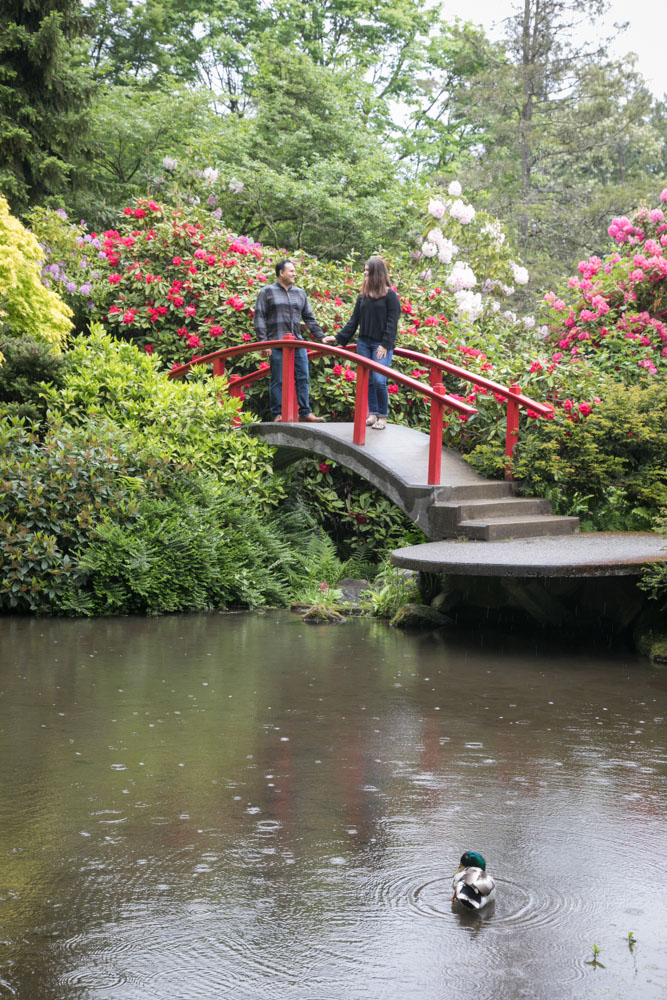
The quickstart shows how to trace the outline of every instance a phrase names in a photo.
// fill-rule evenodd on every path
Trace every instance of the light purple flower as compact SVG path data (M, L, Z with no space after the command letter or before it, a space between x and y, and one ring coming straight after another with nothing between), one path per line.
M88 281L79 287L79 292L84 295L89 295L91 292L91 285Z
M66 285L66 289L67 291L72 293L77 291L77 287L75 282L71 281L69 281Z

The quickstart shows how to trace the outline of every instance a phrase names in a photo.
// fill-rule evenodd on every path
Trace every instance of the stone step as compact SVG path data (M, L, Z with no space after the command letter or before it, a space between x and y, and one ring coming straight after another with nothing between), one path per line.
M504 539L536 537L559 535L570 535L578 532L579 518L553 515L527 515L522 517L501 517L476 520L461 521L458 526L459 533L475 540L495 541Z
M444 485L436 488L437 492L435 504L476 500L494 499L515 496L515 487L513 483L504 481L487 481L479 483L467 483L454 486Z
M501 496L495 499L475 499L458 502L435 502L430 509L430 523L433 533L442 537L455 537L459 532L459 526L462 521L486 521L490 518L551 514L551 502L545 499Z

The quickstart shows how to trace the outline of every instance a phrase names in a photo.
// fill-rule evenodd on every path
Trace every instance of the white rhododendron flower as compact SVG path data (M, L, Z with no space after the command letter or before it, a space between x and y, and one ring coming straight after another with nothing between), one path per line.
M529 279L529 274L526 268L519 265L511 261L511 265L515 282L519 285L524 285L528 283Z
M459 181L455 180L449 184L448 190L448 194L454 198L458 198L462 193L462 187Z
M244 182L234 178L229 181L228 188L232 193L237 195L241 193L244 189Z
M454 296L456 303L457 313L463 317L467 317L472 323L481 315L483 310L482 297L480 293L475 293L469 290L462 290L456 292Z
M431 257L435 256L438 252L438 245L430 241L427 240L422 243L421 250L422 254L426 257Z
M439 245L438 254L438 259L441 264L449 264L458 252L458 247L451 240L444 238Z
M446 279L447 286L457 292L464 289L472 289L477 282L477 280L471 267L467 263L457 260L451 272Z
M482 230L482 234L490 237L494 242L497 247L502 246L505 241L505 234L502 230L501 224L497 221L486 224Z
M494 313L498 313L500 310L500 304L497 300L493 300L491 304L491 308Z
M508 310L503 313L503 318L510 323L515 323L517 319L517 315L513 312Z
M441 244L444 238L442 231L439 227L433 229L429 231L426 237L427 241L434 243L438 246Z
M474 219L476 215L476 211L472 205L466 205L461 199L457 199L450 207L450 215L464 225L470 224Z
M439 219L443 217L446 211L445 206L441 200L433 198L429 200L428 210L429 214L435 218Z
M162 161L162 165L165 170L172 172L176 169L178 165L178 161L174 158L168 157L170 156L165 156Z
M209 184L213 184L217 182L219 176L219 172L216 168L208 167L203 170L203 177L205 181Z
M536 319L532 316L525 316L522 321L524 326L527 330L535 328L536 323Z

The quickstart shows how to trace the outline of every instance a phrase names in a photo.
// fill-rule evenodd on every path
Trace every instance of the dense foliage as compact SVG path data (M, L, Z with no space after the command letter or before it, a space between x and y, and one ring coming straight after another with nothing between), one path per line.
M72 325L70 318L71 312L62 299L43 284L41 272L44 255L34 234L25 228L10 212L6 201L0 194L0 328L10 335L28 334L45 340L57 347L62 344Z

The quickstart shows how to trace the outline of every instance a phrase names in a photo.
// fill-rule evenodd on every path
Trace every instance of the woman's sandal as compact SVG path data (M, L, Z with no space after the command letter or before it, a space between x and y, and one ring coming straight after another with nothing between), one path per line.
M366 425L370 427L372 427L375 425L378 418L375 414L369 414L369 415L366 420Z
M372 426L375 429L381 430L386 428L386 419L382 417L379 417Z

